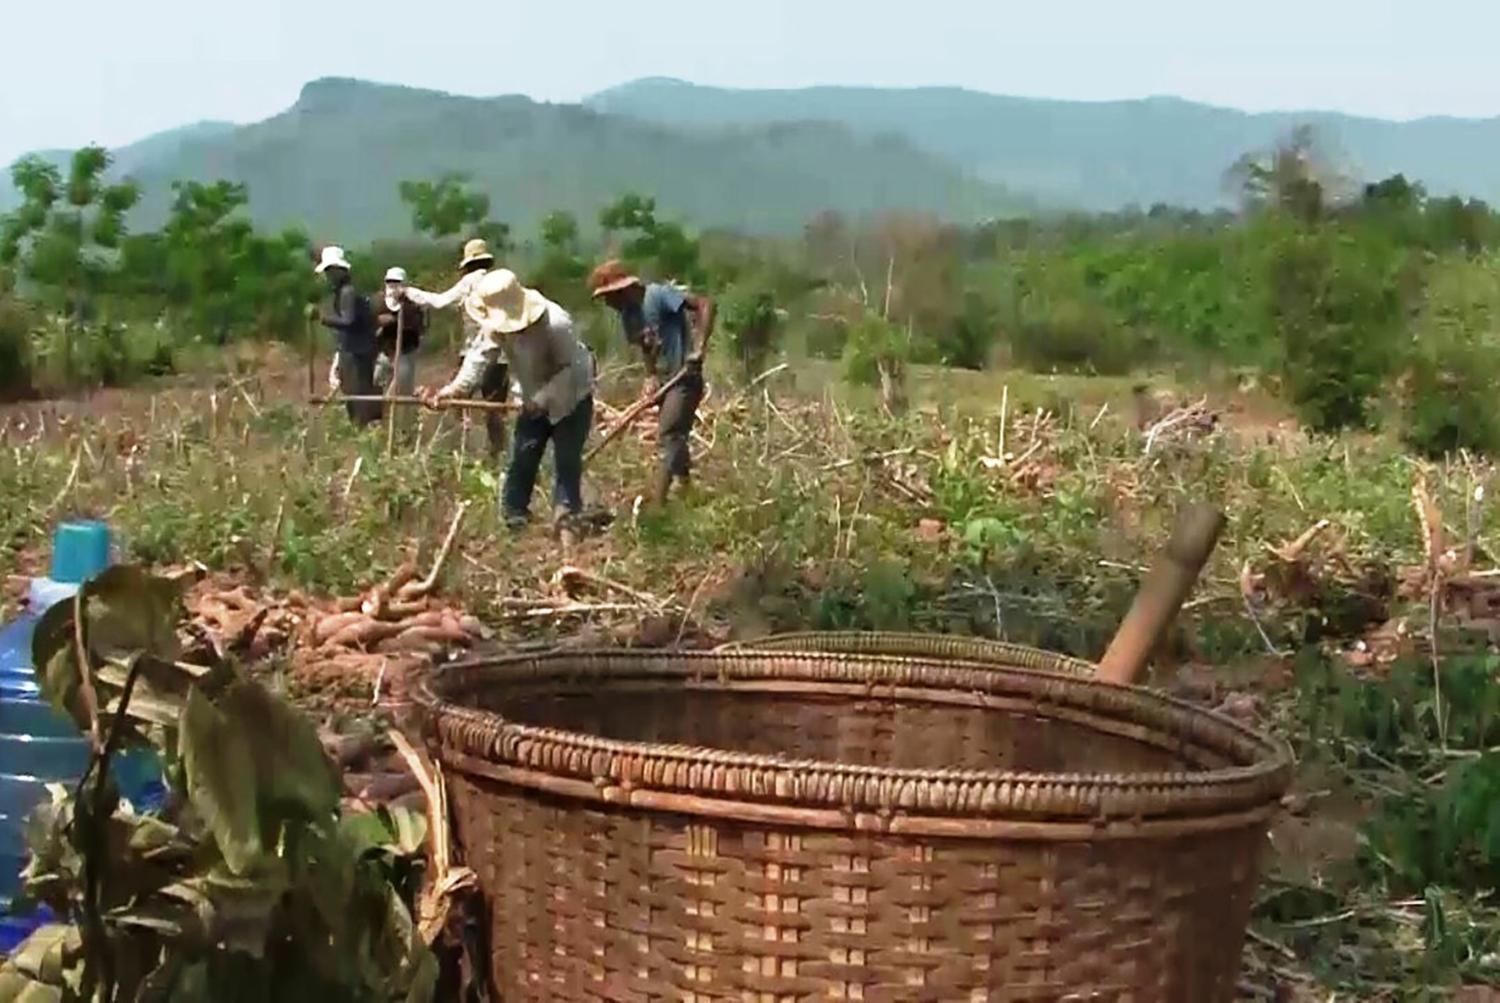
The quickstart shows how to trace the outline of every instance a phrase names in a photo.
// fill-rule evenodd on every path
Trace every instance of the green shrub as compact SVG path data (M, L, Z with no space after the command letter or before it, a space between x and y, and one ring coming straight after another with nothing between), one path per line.
M1415 298L1414 277L1406 252L1373 227L1335 225L1309 226L1271 218L1257 231L1257 244L1262 257L1259 319L1264 339L1274 347L1284 388L1304 423L1314 430L1328 432L1371 425L1374 402L1394 369L1400 329Z
M0 396L6 397L25 394L33 389L32 359L30 342L36 319L32 310L22 300L0 292Z
M1454 255L1435 268L1409 360L1403 396L1402 439L1414 450L1434 457L1463 448L1490 455L1500 452L1500 419L1493 402L1494 389L1500 381L1500 350L1495 327L1500 304L1500 284L1491 261L1470 261Z

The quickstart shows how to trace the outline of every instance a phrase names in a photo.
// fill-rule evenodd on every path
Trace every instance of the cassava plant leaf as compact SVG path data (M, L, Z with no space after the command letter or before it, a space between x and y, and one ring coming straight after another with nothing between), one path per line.
M230 686L217 703L219 715L235 732L252 737L252 758L244 764L253 765L256 789L263 815L268 819L330 820L338 808L342 788L337 770L321 744L311 721L254 681L240 680Z
M383 851L400 856L413 855L421 850L427 831L427 821L424 815L400 806L393 805L381 807L373 811L345 815L340 824L360 848L360 852Z
M82 697L82 668L79 664L75 612L82 605L92 678L102 713L106 715L118 704L131 664L141 660L140 707L136 707L135 693L128 711L129 720L162 726L174 725L183 699L198 677L176 666L179 649L176 632L182 610L179 584L131 565L116 565L81 587L77 599L54 604L42 617L33 636L32 655L40 688L53 706L70 715L82 731L90 725ZM133 727L123 736L129 745L146 741L141 730Z
M62 987L43 984L7 966L0 969L0 1003L63 1003L65 997Z
M180 722L179 749L186 776L187 792L191 804L208 827L227 865L235 874L247 873L263 854L254 762L256 743L268 741L270 736L248 732L242 722L221 713L201 692L191 691Z

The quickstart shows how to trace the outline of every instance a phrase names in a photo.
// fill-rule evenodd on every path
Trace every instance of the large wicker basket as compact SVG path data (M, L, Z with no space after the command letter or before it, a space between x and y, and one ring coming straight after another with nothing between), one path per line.
M1028 668L1093 677L1096 667L1093 663L1008 642L964 635L897 632L848 632L802 632L771 635L755 640L726 643L717 649L722 652L772 652L795 651L898 656L931 660L989 663L1012 668Z
M1156 694L1037 669L1057 662L1037 652L1024 656L1030 668L828 652L667 654L602 652L541 655L451 667L423 686L434 746L449 779L456 834L488 900L493 981L504 1001L1114 1000L1213 1003L1231 1000L1267 824L1289 780L1290 760L1281 747L1230 721Z

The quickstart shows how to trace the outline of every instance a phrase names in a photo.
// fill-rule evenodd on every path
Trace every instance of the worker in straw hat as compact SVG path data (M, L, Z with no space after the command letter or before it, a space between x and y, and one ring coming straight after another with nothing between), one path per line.
M613 259L595 268L590 281L592 296L619 312L626 339L643 351L648 371L647 393L681 373L660 404L658 438L660 464L647 493L650 503L664 503L674 479L687 485L691 471L690 436L704 390L702 359L715 321L715 305L710 298L698 296L664 283L646 283Z
M408 274L403 267L390 267L385 274L383 297L376 310L376 341L378 352L375 383L382 387L393 378L395 395L410 396L415 392L416 354L426 327L426 314L422 307L404 297ZM400 337L399 351L397 344L398 333Z
M370 302L353 284L351 267L341 247L326 246L314 271L326 277L330 294L320 307L320 322L336 334L336 346L329 381L331 392L353 396L371 396L375 395L374 374L376 352L375 331ZM363 426L379 420L383 412L379 402L346 402L346 408L351 421Z
M490 270L473 287L465 301L465 314L473 321L477 334L453 379L440 389L422 392L429 402L469 395L502 355L519 383L522 396L511 453L500 495L502 514L510 526L523 525L529 517L530 501L543 453L551 441L555 468L554 515L560 531L573 532L583 507L581 487L583 452L593 418L593 365L591 352L576 336L570 314L537 291L525 287L509 269Z
M494 266L495 258L483 239L471 239L464 244L459 268L460 276L455 284L442 293L432 293L411 285L405 285L402 292L405 300L430 310L440 310L462 307L475 287ZM510 378L504 358L496 356L472 390L481 400L504 401L509 396ZM491 459L498 459L504 449L505 425L501 411L491 411L486 414L486 429ZM466 356L478 339L477 325L466 310L463 315Z

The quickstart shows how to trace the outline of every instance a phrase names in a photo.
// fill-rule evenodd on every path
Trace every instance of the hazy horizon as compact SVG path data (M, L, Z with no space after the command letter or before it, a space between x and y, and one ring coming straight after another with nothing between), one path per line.
M1188 0L1143 0L1127 9L1074 0L1038 5L929 0L918 20L892 3L768 0L752 8L710 9L681 0L641 0L627 17L600 18L596 4L558 2L541 9L414 8L391 0L367 0L360 13L266 0L248 17L242 7L188 0L146 0L131 7L84 0L70 8L65 25L46 7L28 6L5 15L14 37L39 42L11 47L0 71L0 164L31 150L99 143L115 147L173 127L210 119L242 123L261 120L290 106L305 83L323 77L349 77L478 96L518 93L540 100L571 102L640 77L673 77L712 87L789 89L809 86L952 87L1023 97L1100 101L1169 96L1247 111L1332 111L1399 121L1431 116L1486 118L1500 115L1500 80L1471 70L1486 63L1490 40L1500 33L1500 5L1443 0L1426 3L1418 20L1394 0L1264 0L1249 18L1233 18Z

